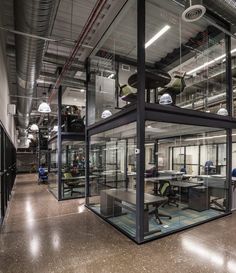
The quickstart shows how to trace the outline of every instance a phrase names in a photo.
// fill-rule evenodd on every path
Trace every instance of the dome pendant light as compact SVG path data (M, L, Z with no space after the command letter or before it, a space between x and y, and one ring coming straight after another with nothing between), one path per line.
M227 116L228 116L228 112L226 108L222 107L222 105L220 105L220 108L217 112L218 115Z
M44 102L43 102L39 105L38 110L38 112L43 113L50 113L51 111L51 109L48 103Z
M101 118L104 119L105 119L111 116L112 115L111 111L107 110L104 110L102 113Z
M31 131L38 131L39 129L37 124L32 124L30 128Z
M165 93L160 97L159 104L164 105L171 105L173 102L171 95L167 93Z

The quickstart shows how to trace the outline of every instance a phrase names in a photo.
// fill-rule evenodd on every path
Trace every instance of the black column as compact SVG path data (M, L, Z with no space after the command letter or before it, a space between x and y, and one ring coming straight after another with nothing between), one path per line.
M144 183L145 161L145 99L145 0L137 0L137 27L138 25L137 34L137 46L138 50L137 54L138 60L138 65L137 69L138 75L138 80L137 103L137 148L136 152L137 156L137 166L136 189L136 239L139 243L143 241L144 237Z
M234 114L233 94L232 81L232 64L231 57L232 59L231 52L231 38L230 36L226 34L225 37L226 60L226 104L228 113L231 118ZM230 212L232 205L232 178L231 174L232 170L232 129L228 129L227 131L226 142L226 161L227 165L226 170L226 176L228 184L228 199L227 208Z
M61 171L62 173L62 157L61 159L62 154L61 141L61 127L62 123L61 118L62 100L62 86L59 86L58 91L58 124L57 141L57 149L58 153L57 153L58 171L58 200L62 200L62 191L61 193L62 186L62 182L61 180L62 176Z
M89 61L87 58L86 63L86 113L85 120L86 122L85 127L86 125L85 134L85 182L85 204L88 205L89 205L89 197L90 193L89 180L89 140L88 131L87 129L89 116L88 111L88 101L89 97L88 92L88 84L90 79L89 78Z

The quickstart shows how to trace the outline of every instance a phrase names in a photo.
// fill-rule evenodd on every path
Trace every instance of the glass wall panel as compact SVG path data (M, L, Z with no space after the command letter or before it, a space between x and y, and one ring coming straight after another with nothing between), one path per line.
M64 132L69 132L84 133L85 129L85 111L84 107L75 105L62 105L62 109L61 116L62 122L61 131ZM78 101L80 98L80 103L84 102L84 93L80 92L78 97L73 99ZM71 99L67 93L67 99L68 97Z
M89 173L89 186L90 190L89 207L130 236L135 238L136 230L136 176L136 158L135 154L136 142L136 123L132 123L127 125L123 126L91 136L90 141L90 155L89 160L90 164Z
M226 131L214 128L168 123L147 121L145 134L146 144L157 143L158 148L156 154L155 166L145 171L145 198L152 198L152 204L145 203L149 212L148 229L148 233L144 234L146 239L172 232L181 228L217 217L229 211L228 204L228 198L229 186L226 177L225 169L226 159ZM147 164L150 155L146 152L145 155Z
M102 39L94 49L90 57L89 64L89 73L88 96L87 94L89 111L88 112L88 123L89 125L102 119L104 119L119 111L122 107L127 107L129 103L133 103L136 99L136 89L129 86L129 77L137 72L136 64L137 60L137 1L133 0L129 0L124 6L104 35Z
M188 22L181 17L185 8L177 3L180 1L164 0L166 1L152 0L146 0L146 41L145 45L146 51L146 102L174 105L182 108L214 113L218 113L219 109L226 107L226 86L227 82L225 74L226 68L225 58L226 54L224 33L207 21L205 16L193 22ZM233 59L236 55L236 50L232 50Z
M58 158L57 145L57 141L56 139L52 141L48 143L48 145L50 157L49 170L48 176L49 190L53 193L56 198L58 198Z
M61 180L62 188L61 186L62 192L62 199L67 199L79 197L85 197L85 145L84 141L68 141L64 140L62 143L62 155L61 153L62 161L62 182Z

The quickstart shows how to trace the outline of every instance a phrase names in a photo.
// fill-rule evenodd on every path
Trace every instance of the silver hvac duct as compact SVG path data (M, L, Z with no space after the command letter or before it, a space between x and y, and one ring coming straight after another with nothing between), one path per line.
M36 85L36 81L39 76L41 67L44 48L45 44L44 40L34 38L22 35L15 35L16 51L16 62L17 84L18 95L25 97L23 98L18 97L17 104L18 124L20 128L27 128L29 124L30 113L32 106L32 99ZM17 31L20 31L24 33L37 35L43 37L47 36L48 34L49 27L53 4L54 0L14 0L15 27Z
M236 1L234 0L203 0L203 5L204 5L210 10L217 14L224 19L234 25L236 25Z

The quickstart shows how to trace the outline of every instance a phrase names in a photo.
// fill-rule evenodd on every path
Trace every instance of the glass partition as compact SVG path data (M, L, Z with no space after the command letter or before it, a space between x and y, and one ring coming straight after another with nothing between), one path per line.
M58 200L58 158L57 143L57 139L56 139L48 143L50 162L49 161L48 177L49 189Z
M226 177L225 167L226 161L226 131L215 128L169 123L147 121L145 133L145 145L156 145L155 160L155 164L150 168L145 170L145 189L144 204L148 207L149 215L149 232L145 234L145 239L161 236L166 233L170 233L181 228L205 221L219 216L229 211L228 202L228 192L229 186ZM146 164L149 160L151 150L145 153ZM148 204L147 200L155 196L156 200L152 204Z
M135 152L136 142L136 123L132 123L125 126L120 127L91 136L90 141L90 154L89 161L90 165L89 172L89 183L90 190L89 207L130 236L135 238L136 230L136 193L135 188L136 174Z
M84 141L71 141L64 140L62 143L62 171L61 169L62 175L62 182L61 180L62 188L62 199L67 199L81 197L85 197L85 145Z
M226 58L225 37L224 33L206 20L205 16L193 22L188 22L181 16L185 8L176 1L168 0L162 1L154 0L146 0L146 41L145 45L146 51L146 101L152 103L166 104L180 107L186 109L190 109L224 115L225 111L217 112L222 108L226 108L226 86L227 82L226 75ZM233 59L236 55L236 51L232 50Z
M77 198L85 196L85 145L84 141L62 140L61 147L61 169L58 168L58 159L57 142L57 138L49 143L50 158L49 173L49 187L50 191L54 194L56 198L65 199ZM58 172L61 172L61 182L59 179ZM61 195L58 194L61 189Z
M123 107L127 107L130 102L130 98L135 101L136 95L136 90L128 85L128 80L131 75L137 72L137 1L131 0L126 2L126 3L115 19L112 24L107 30L99 43L94 49L89 60L89 70L88 97L87 95L89 109L88 114L88 124L90 125L98 121L106 118L120 111Z
M79 107L75 105L62 105L61 116L62 122L61 131L64 132L84 133L85 129L85 112L84 107Z

